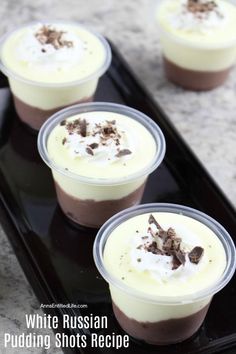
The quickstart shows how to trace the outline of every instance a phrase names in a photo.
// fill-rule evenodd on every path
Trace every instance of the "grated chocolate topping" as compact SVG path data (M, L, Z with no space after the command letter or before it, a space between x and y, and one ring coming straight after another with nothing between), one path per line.
M149 224L153 224L152 223L156 226L158 230L162 230L163 231L162 227L160 225L156 220L152 214L150 214L148 221Z
M219 11L218 6L216 2L211 0L188 0L187 2L186 9L200 19L203 17L201 16L207 15L211 12L215 12L219 17L223 17L222 13Z
M97 143L93 143L89 145L88 145L91 149L95 149L99 147L99 144Z
M60 122L60 126L65 126L66 124L66 120L63 120Z
M78 134L82 136L82 137L86 137L87 135L87 123L85 119L82 119L78 118L80 119L75 119L75 120L71 122L67 122L65 126L65 127L69 134L77 133Z
M194 13L199 12L206 12L213 11L216 7L217 9L217 3L216 5L215 1L199 0L188 0L187 5L188 12L189 11Z
M82 137L86 137L87 129L87 124L85 119L81 120L79 120L80 130L80 134Z
M202 257L203 256L204 250L202 247L198 246L194 247L192 251L188 254L189 258L192 263L198 264Z
M174 229L170 227L168 230L164 230L154 217L151 213L148 220L149 225L154 224L158 231L154 231L151 227L148 228L148 232L152 237L152 242L148 242L142 245L138 246L138 249L143 249L148 252L158 255L172 256L172 270L178 269L180 265L185 265L186 259L186 252L183 251L181 247L182 242L182 238L178 237ZM204 248L197 246L192 249L192 250L188 255L190 262L198 264L203 254Z
M88 154L93 156L94 154L93 150L91 150L93 149L88 146L86 149L86 151Z
M86 119L78 118L74 120L69 122L65 120L60 123L60 125L65 127L69 135L77 134L84 138L87 137L94 137L95 141L87 145L86 152L90 155L94 155L94 150L102 146L109 146L111 140L113 141L117 152L114 156L120 158L132 154L132 151L128 149L120 149L121 141L120 143L121 135L117 128L115 120L108 121L108 120L102 123L96 123L93 129L89 130L87 128L89 124Z
M119 157L120 157L124 156L129 155L132 153L129 149L123 149L121 150L114 156Z
M43 25L35 34L35 36L39 42L43 45L47 44L51 44L55 49L58 49L66 47L69 48L74 46L73 41L71 41L63 39L63 35L67 32L63 31L58 31L50 26L51 25Z
M154 241L146 247L146 249L147 251L152 253L155 254L161 254L162 256L163 252L162 250L158 248L157 244L158 243Z

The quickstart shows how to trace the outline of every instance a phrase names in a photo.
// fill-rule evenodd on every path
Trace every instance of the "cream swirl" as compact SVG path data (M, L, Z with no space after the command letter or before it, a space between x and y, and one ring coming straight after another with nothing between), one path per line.
M83 42L78 37L71 27L64 25L55 24L47 25L38 24L34 26L26 28L26 30L22 36L16 48L16 53L20 61L24 62L28 66L36 65L41 67L45 70L51 72L59 72L69 68L78 63L81 59L83 55Z
M223 2L217 1L200 0L196 1L190 0L181 0L175 8L171 8L167 19L171 26L176 29L181 30L189 32L195 32L205 34L212 32L220 26L224 26L227 22L227 12Z
M151 223L148 228L146 234L142 234L136 233L132 239L131 252L130 254L132 267L138 271L147 272L156 280L159 282L166 282L173 278L182 282L186 282L191 277L202 270L207 265L209 261L203 252L195 264L191 258L191 251L201 244L199 237L195 234L180 224L175 225L175 230L169 228L169 229L172 234L169 239L178 240L177 248L166 248L165 244L167 240L166 236L168 231L164 237L160 237L160 230L164 234L165 232L162 228L158 229L154 223ZM174 265L173 254L178 248L183 256L183 261L176 265ZM152 243L156 243L154 248ZM164 225L166 226L168 229L168 225ZM181 240L179 237L180 234Z
M69 156L73 159L79 158L80 159L85 159L90 162L101 165L111 164L119 160L123 160L124 162L132 158L132 153L135 149L135 136L129 131L129 127L124 124L124 121L121 125L117 120L107 121L97 117L92 117L88 120L80 118L64 121L60 124L65 127L65 135L63 138L62 143L69 152Z

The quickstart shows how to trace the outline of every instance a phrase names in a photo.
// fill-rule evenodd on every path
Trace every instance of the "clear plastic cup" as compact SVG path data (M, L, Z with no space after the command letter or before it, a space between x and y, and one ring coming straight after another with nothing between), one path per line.
M235 247L233 242L226 230L216 221L207 215L197 210L185 206L161 203L155 204L140 205L123 211L114 216L102 226L97 235L94 244L94 260L99 271L104 278L109 284L113 306L114 313L120 325L127 333L136 338L147 342L151 344L162 345L166 345L180 342L192 336L200 327L205 317L213 295L220 291L230 280L234 273L236 265L235 252ZM145 285L144 280L140 285L139 291L126 284L119 278L114 275L114 268L112 273L107 269L104 263L103 255L106 243L112 233L116 228L127 220L138 215L153 213L164 212L184 215L196 220L211 229L220 240L226 254L227 264L222 274L217 281L208 287L194 293L182 296L171 294L168 296L154 296L145 291ZM140 319L145 317L145 321Z
M93 103L76 105L65 109L57 113L47 120L40 130L38 138L38 149L41 156L44 161L51 169L55 183L58 201L64 213L75 222L82 225L96 228L101 226L105 221L118 212L139 203L142 197L146 182L148 177L161 163L165 154L165 140L162 132L158 125L143 113L129 107L123 105L111 103ZM64 120L75 115L87 112L99 112L102 111L112 112L124 115L142 124L151 134L156 144L156 150L155 155L147 166L141 166L137 173L125 175L119 178L95 178L79 175L66 170L52 161L48 153L47 146L48 137L53 129Z
M160 0L158 3L156 14L159 36L162 48L163 56L164 68L167 78L172 82L186 89L197 91L211 90L223 84L227 78L236 61L236 34L234 40L227 40L223 41L219 37L219 43L208 43L204 39L208 37L205 34L201 43L181 38L176 29L176 34L168 31L162 24L160 18L160 10L163 4L168 2L165 0Z
M87 29L81 25L75 22L59 21L49 21L54 25L72 25L83 30L85 30L99 40L105 51L105 57L101 66L91 70L90 74L78 80L71 80L63 82L47 82L30 80L24 77L20 71L14 71L8 67L8 63L3 61L1 52L4 45L8 40L19 31L38 24L35 21L24 26L19 27L3 36L0 41L0 69L8 78L11 91L13 95L15 107L19 117L26 125L35 130L39 130L42 125L51 115L67 106L78 103L88 102L92 101L97 87L99 78L103 75L110 65L111 59L111 50L109 45L105 38L99 34ZM48 24L48 22L40 22L41 25Z

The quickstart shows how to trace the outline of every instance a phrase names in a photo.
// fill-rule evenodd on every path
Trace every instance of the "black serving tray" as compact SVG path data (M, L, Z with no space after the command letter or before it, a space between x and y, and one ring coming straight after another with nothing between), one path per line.
M17 119L5 77L1 76L0 81L0 184L1 198L0 213L1 221L24 271L40 302L45 304L58 303L88 304L88 309L56 308L47 311L60 317L65 313L76 316L90 314L108 316L109 328L99 333L123 333L112 314L111 303L107 285L98 273L93 262L92 247L96 231L71 224L63 215L56 201L54 188L49 168L43 163L38 154L36 144L37 137L29 132ZM176 131L163 111L137 79L116 49L112 45L113 57L111 67L99 84L96 100L123 103L144 112L159 124L166 138L167 148L166 156L163 163L149 179L144 197L142 202L168 202L184 204L202 210L222 223L235 240L236 234L236 213L232 206ZM236 276L226 288L215 296L204 324L194 337L181 344L164 347L156 347L131 339L129 349L120 349L119 353L138 354L154 353L167 354L187 354L236 353ZM93 351L88 347L84 349L65 349L66 353L82 353L115 354L115 349L103 348ZM76 330L69 330L67 334L82 333ZM90 335L88 330L85 334Z

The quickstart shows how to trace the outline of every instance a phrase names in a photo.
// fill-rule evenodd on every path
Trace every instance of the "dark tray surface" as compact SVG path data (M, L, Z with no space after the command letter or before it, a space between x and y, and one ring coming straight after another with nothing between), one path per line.
M73 225L64 217L56 202L53 184L50 172L38 155L36 144L36 136L31 134L17 119L5 78L1 76L0 85L0 172L1 207L0 212L1 220L26 275L41 303L73 303L88 304L88 309L74 310L54 309L51 313L59 316L63 313L74 315L98 314L108 316L109 326L107 333L123 333L116 322L112 313L108 287L95 268L92 256L92 247L96 231ZM133 75L130 69L113 46L113 60L110 69L100 82L96 100L123 103L138 109L150 116L157 122L163 131L167 144L167 151L165 159L161 166L149 179L143 202L168 202L184 204L200 209L215 218L225 226L235 240L236 230L236 212L177 133L163 112ZM204 324L195 336L182 344L158 348L131 339L131 347L127 350L120 350L119 353L131 353L144 354L148 353L177 354L217 353L223 350L225 354L236 354L236 349L230 349L236 342L236 276L225 289L215 296ZM96 349L96 353L115 353L115 349ZM83 349L83 353L90 353L91 349Z

